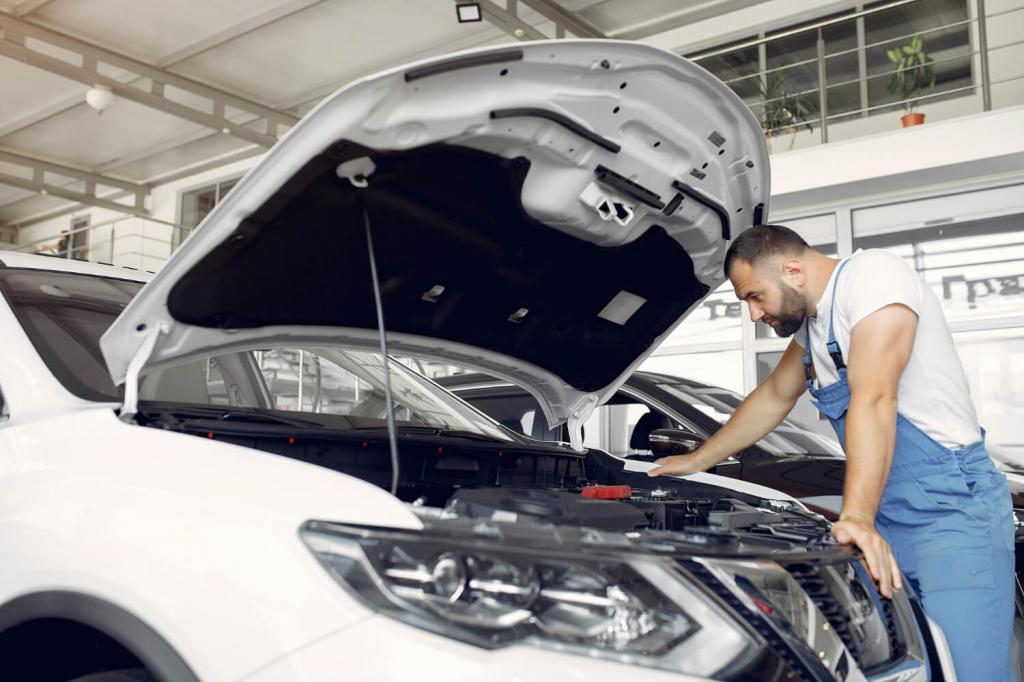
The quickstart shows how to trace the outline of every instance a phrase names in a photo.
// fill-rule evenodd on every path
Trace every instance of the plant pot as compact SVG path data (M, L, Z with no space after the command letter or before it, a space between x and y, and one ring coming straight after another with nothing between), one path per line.
M920 112L912 112L902 116L901 120L903 127L906 127L923 124L925 119L925 114Z

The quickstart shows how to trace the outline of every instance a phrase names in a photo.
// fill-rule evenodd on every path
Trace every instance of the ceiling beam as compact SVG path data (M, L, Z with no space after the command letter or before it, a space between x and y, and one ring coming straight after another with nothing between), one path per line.
M259 29L320 3L325 0L291 0L282 5L256 15L188 45L161 59L157 66L162 69L169 69L197 55L216 48ZM33 112L0 128L0 138L12 135L36 124L84 104L84 97L80 94L76 94ZM136 77L123 81L135 87L141 79ZM289 108L272 105L278 111Z
M17 17L22 17L39 9L50 2L52 0L24 0L9 11Z
M555 23L559 27L579 38L608 39L607 35L594 25L577 14L567 11L552 0L521 0L521 2Z
M510 0L508 10L507 10L491 0L480 0L481 17L496 27L518 39L542 40L549 38L541 32L519 18L515 0ZM460 4L463 0L456 0Z
M10 58L90 86L99 84L108 86L116 95L154 109L183 118L267 148L275 143L282 127L287 129L298 121L297 117L152 66L57 32L0 13L0 54ZM147 85L147 89L104 75L101 71L101 65L126 71ZM225 116L228 106L249 115L259 122L258 129L239 124ZM27 38L57 49L57 54L74 54L74 61L66 61L29 46ZM169 87L199 99L198 103L188 104L169 98L165 91Z
M478 0L482 18L508 34L520 40L540 40L565 37L566 31L580 38L609 38L604 33L585 20L559 6L550 0L520 0L526 5L555 24L555 36L548 36L524 21L519 14L519 0L507 0L507 7L502 7L493 0ZM462 4L467 0L454 0L458 4Z
M324 2L324 0L290 0L290 1L257 14L239 23L227 27L181 48L170 54L162 57L158 63L160 68L167 68L222 45L310 7Z
M131 214L145 216L150 215L145 206L145 199L149 194L151 188L147 185L139 184L13 152L0 150L0 162L29 171L30 177L0 173L0 183L35 192L39 194L53 196L87 205L91 205ZM133 203L126 204L99 197L97 193L97 187L106 187L120 190L133 197ZM83 182L86 190L82 191L68 189L68 180ZM65 179L65 184L58 184L46 175L56 176Z

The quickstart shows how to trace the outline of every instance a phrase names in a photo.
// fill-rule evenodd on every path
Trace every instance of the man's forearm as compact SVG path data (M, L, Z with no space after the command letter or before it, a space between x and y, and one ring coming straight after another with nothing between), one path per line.
M847 462L844 487L844 499L841 518L855 518L873 525L892 462L896 428L897 405L894 398L851 399L845 427Z
M708 441L700 450L700 456L709 467L754 444L779 425L792 408L795 401L790 402L779 397L767 382L760 385L743 400L732 417Z

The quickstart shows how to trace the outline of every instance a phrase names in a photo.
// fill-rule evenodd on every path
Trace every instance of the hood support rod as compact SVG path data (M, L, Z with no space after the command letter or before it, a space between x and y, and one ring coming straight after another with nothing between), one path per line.
M384 319L379 282L372 237L371 224L366 205L366 193L361 189L366 187L365 175L362 177L352 178L353 184L357 189L359 200L359 206L363 216L375 303L379 337L384 373L385 404L392 470L390 493L396 496L399 476L399 459L397 449L397 441L393 402L390 378L390 370ZM361 188L358 182L363 183Z

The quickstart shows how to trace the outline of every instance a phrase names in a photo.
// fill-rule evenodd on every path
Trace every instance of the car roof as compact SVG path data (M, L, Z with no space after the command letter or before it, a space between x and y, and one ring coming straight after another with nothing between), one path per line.
M0 267L42 270L72 273L146 282L150 279L153 273L129 267L116 266L109 264L65 258L54 255L34 254L15 251L6 251L0 250Z

